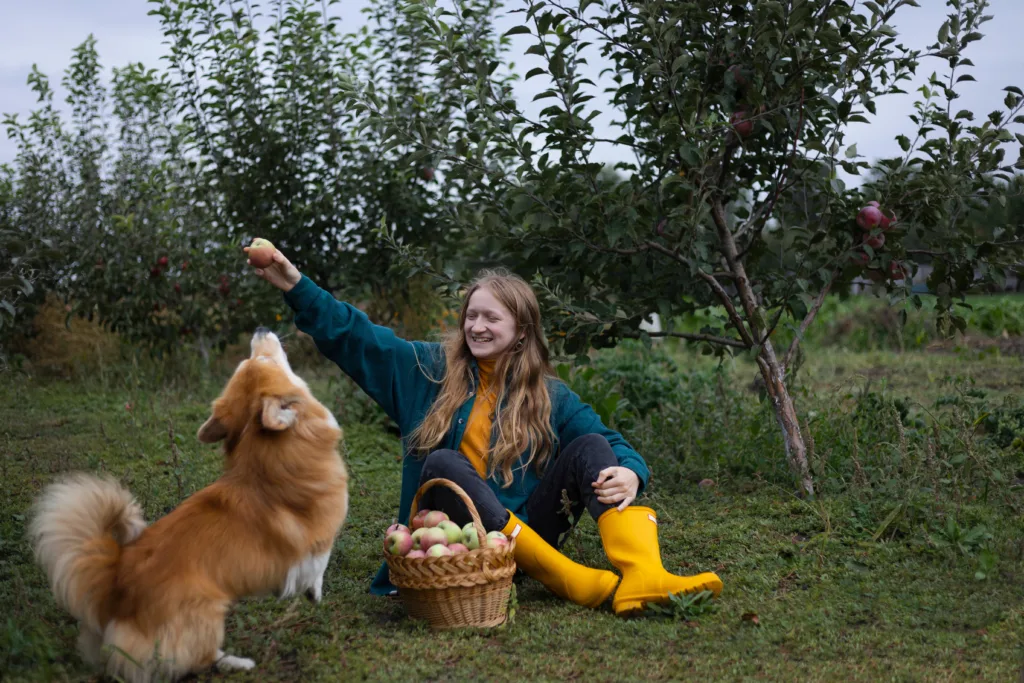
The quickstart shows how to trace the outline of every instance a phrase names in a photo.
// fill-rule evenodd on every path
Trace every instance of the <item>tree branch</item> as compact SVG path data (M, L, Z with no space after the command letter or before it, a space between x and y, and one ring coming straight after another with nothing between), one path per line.
M834 270L828 281L813 303L800 325L796 335L790 345L784 357L782 364L783 373L787 372L798 347L802 340L806 331L815 318L830 290L839 272Z
M645 332L646 335L653 338L664 337L670 337L679 338L692 341L701 341L744 349L749 348L748 344L741 340L734 339L713 335L697 333L667 332ZM621 336L635 339L642 337L641 333L628 333Z

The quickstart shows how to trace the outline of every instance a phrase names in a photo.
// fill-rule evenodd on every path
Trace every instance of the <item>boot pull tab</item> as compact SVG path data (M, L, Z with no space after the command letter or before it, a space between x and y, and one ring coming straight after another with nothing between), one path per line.
M658 523L656 517L652 514L648 513L648 519L657 525L658 525Z

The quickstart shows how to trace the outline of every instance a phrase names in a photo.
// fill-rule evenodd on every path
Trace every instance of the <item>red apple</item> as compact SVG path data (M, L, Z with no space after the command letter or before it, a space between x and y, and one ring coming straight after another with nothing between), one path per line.
M865 236L864 243L876 251L882 247L885 243L885 235L881 233Z
M753 131L754 127L754 121L749 118L749 113L745 110L741 109L733 113L730 119L730 123L735 131L740 137L745 138L749 136Z
M428 166L421 169L420 173L422 178L428 182L434 180L434 169Z
M169 258L165 256L161 256L158 260L157 265L163 268L167 266L169 262Z
M393 532L386 538L385 545L388 552L393 555L399 556L407 554L413 547L413 543L411 535L407 531L399 530Z
M867 203L867 206L872 206L876 208L880 208L880 206L879 202L872 200Z
M181 270L183 270L183 271L188 269L189 263L188 261L184 261L181 265Z
M863 231L868 232L880 224L884 216L879 208L869 205L861 209L858 214L856 220L857 224Z
M151 269L150 274L152 278L156 278L160 276L162 272L160 268L154 265Z
M867 266L870 261L870 258L866 252L862 250L858 250L851 255L850 260L854 265L861 267Z
M425 526L424 521L427 515L431 513L431 510L427 509L420 509L417 513L413 518L410 523L410 527L414 530L418 529Z
M387 528L385 533L385 537L389 536L389 535L395 531L401 530L411 534L411 530L405 525L396 522Z
M411 559L420 559L426 557L426 554L423 550L415 549L407 553L404 557Z
M276 249L270 241L263 238L256 238L250 245L248 253L248 259L253 266L259 268L266 268L273 263L273 255Z
M744 88L748 83L744 70L740 65L736 64L730 66L728 70L733 76L734 81L739 88Z
M446 547L454 554L459 554L469 552L469 550L464 544L460 543L453 543Z
M500 531L492 531L487 534L486 540L487 546L485 547L492 548L507 545L509 542L506 536Z
M448 547L439 544L431 546L425 553L429 557L449 556L454 554Z
M428 513L424 520L424 526L429 527L437 527L443 521L449 520L449 516L445 512L436 510Z
M182 288L180 284L181 283L175 283L174 286L174 290L177 294L182 292Z
M422 527L417 529L412 532L411 536L413 540L413 545L414 549L422 549L421 540L423 535L426 531L426 527Z
M888 272L890 277L895 280L902 280L909 276L909 272L906 266L901 262L893 260L889 264Z
M427 550L436 545L440 545L447 546L447 537L444 531L435 527L427 528L420 538L419 548L423 550Z

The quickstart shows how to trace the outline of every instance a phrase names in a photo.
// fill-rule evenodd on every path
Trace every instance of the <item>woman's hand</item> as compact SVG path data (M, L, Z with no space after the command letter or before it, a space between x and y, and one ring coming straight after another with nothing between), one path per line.
M273 263L265 268L254 268L255 274L284 292L290 291L301 279L301 274L279 249L275 248L272 255ZM243 251L248 253L250 248L244 246ZM251 261L246 261L251 266Z
M599 502L607 504L620 503L617 510L622 511L635 500L639 487L639 478L637 474L628 468L617 466L606 468L600 472L597 480L592 483Z

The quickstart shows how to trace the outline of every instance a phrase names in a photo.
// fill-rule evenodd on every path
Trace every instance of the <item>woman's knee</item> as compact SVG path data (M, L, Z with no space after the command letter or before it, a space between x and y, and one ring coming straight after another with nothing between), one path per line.
M600 434L591 433L582 435L574 439L565 446L566 453L570 451L578 454L609 453L613 452L610 444L606 437Z
M447 449L439 449L428 454L424 461L423 472L429 472L434 476L441 476L456 470L461 464L460 460L465 460L465 456L453 450Z

